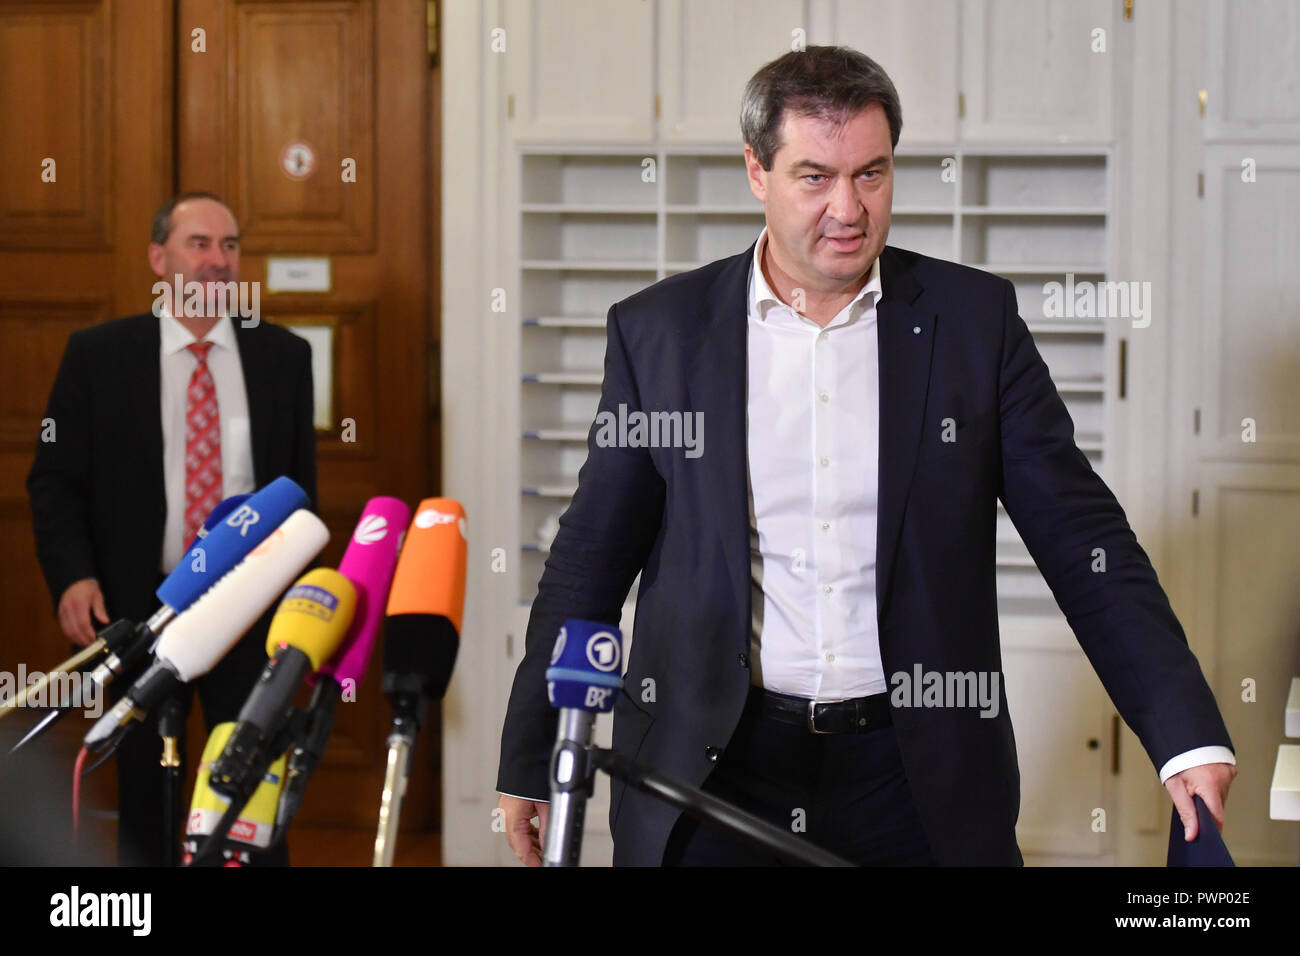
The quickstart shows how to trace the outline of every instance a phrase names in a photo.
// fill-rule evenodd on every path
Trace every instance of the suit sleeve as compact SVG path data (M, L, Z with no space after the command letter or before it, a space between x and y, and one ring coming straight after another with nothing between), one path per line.
M316 436L314 422L314 385L311 361L311 347L304 339L294 336L291 343L300 355L299 364L300 371L293 399L294 405L294 444L291 461L293 470L292 477L307 493L312 511L317 512L319 508L317 492Z
M27 480L37 554L55 609L64 590L75 581L96 576L91 529L91 473L90 366L78 335L72 335L69 340L51 391L37 444L35 459Z
M1000 376L1002 483L1000 494L1010 516L1116 708L1141 741L1156 769L1179 753L1206 746L1232 746L1214 697L1148 558L1133 534L1122 508L1074 442L1074 425L1023 320L1018 316L1013 285L1004 285L1004 327Z
M557 714L550 706L545 684L545 672L559 627L568 618L594 620L616 626L632 582L645 563L662 521L665 485L645 447L602 447L596 442L597 429L594 421L588 436L588 456L579 474L579 484L569 507L561 517L532 608L525 640L525 654L517 669L504 723L497 791L547 800L549 792L548 764L556 733ZM620 402L631 412L642 407L617 314L617 305L609 308L603 386L598 410L616 413Z

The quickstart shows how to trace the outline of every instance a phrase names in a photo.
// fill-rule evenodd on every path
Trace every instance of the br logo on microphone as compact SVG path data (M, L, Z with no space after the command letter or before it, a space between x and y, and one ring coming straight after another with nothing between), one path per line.
M241 537L245 537L249 527L261 520L258 512L245 503L235 510L226 521L227 526L238 529Z
M619 630L602 623L570 619L564 622L553 649L550 666L546 672L548 696L553 706L560 708L573 708L596 712L607 712L613 709L614 702L622 685L622 636Z
M387 520L381 515L370 515L362 518L354 532L353 540L360 545L368 545L376 543L386 537L388 525Z

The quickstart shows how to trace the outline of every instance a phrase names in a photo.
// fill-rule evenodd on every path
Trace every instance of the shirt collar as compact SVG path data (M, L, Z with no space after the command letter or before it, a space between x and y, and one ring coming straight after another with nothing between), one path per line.
M762 255L767 239L768 230L765 225L756 243L750 267L749 298L749 313L761 320L766 320L770 310L776 306L790 308L773 293L766 280L761 265ZM879 258L878 256L870 268L867 281L850 305L855 305L863 300L869 294L875 297L873 301L878 303L883 293L881 282Z
M200 341L176 319L175 319L165 305L160 308L160 323L161 345L163 355L171 355L184 351L188 345ZM227 316L222 316L203 339L220 348L236 351L237 347L232 320Z

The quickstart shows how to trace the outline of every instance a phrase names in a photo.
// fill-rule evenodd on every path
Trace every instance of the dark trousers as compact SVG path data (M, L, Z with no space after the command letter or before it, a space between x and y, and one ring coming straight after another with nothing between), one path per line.
M892 725L862 734L815 735L806 728L763 717L757 705L759 691L752 691L737 729L702 789L855 864L866 866L924 866L936 865L912 799ZM667 866L782 866L776 857L683 814L671 832L663 862Z
M119 812L118 863L123 866L165 866L167 840L176 839L178 847L182 834L163 834L164 804L164 772L160 763L162 748L157 723L158 708L124 738L117 751ZM187 719L197 690L208 734L219 723L235 721L250 691L266 663L265 641L271 613L267 613L208 674L177 692ZM254 865L289 866L287 839L271 852L253 854ZM118 678L110 687L110 699L115 701L130 687L133 679ZM187 776L189 761L183 733L179 739L183 782ZM188 813L190 792L182 794L182 825Z

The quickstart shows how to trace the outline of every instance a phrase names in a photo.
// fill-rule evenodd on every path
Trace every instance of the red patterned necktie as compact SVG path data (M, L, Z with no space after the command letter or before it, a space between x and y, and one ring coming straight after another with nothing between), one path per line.
M207 364L207 356L212 342L199 342L186 346L198 361L187 388L186 414L184 544L188 546L210 513L222 498L222 485L219 411L214 381Z

